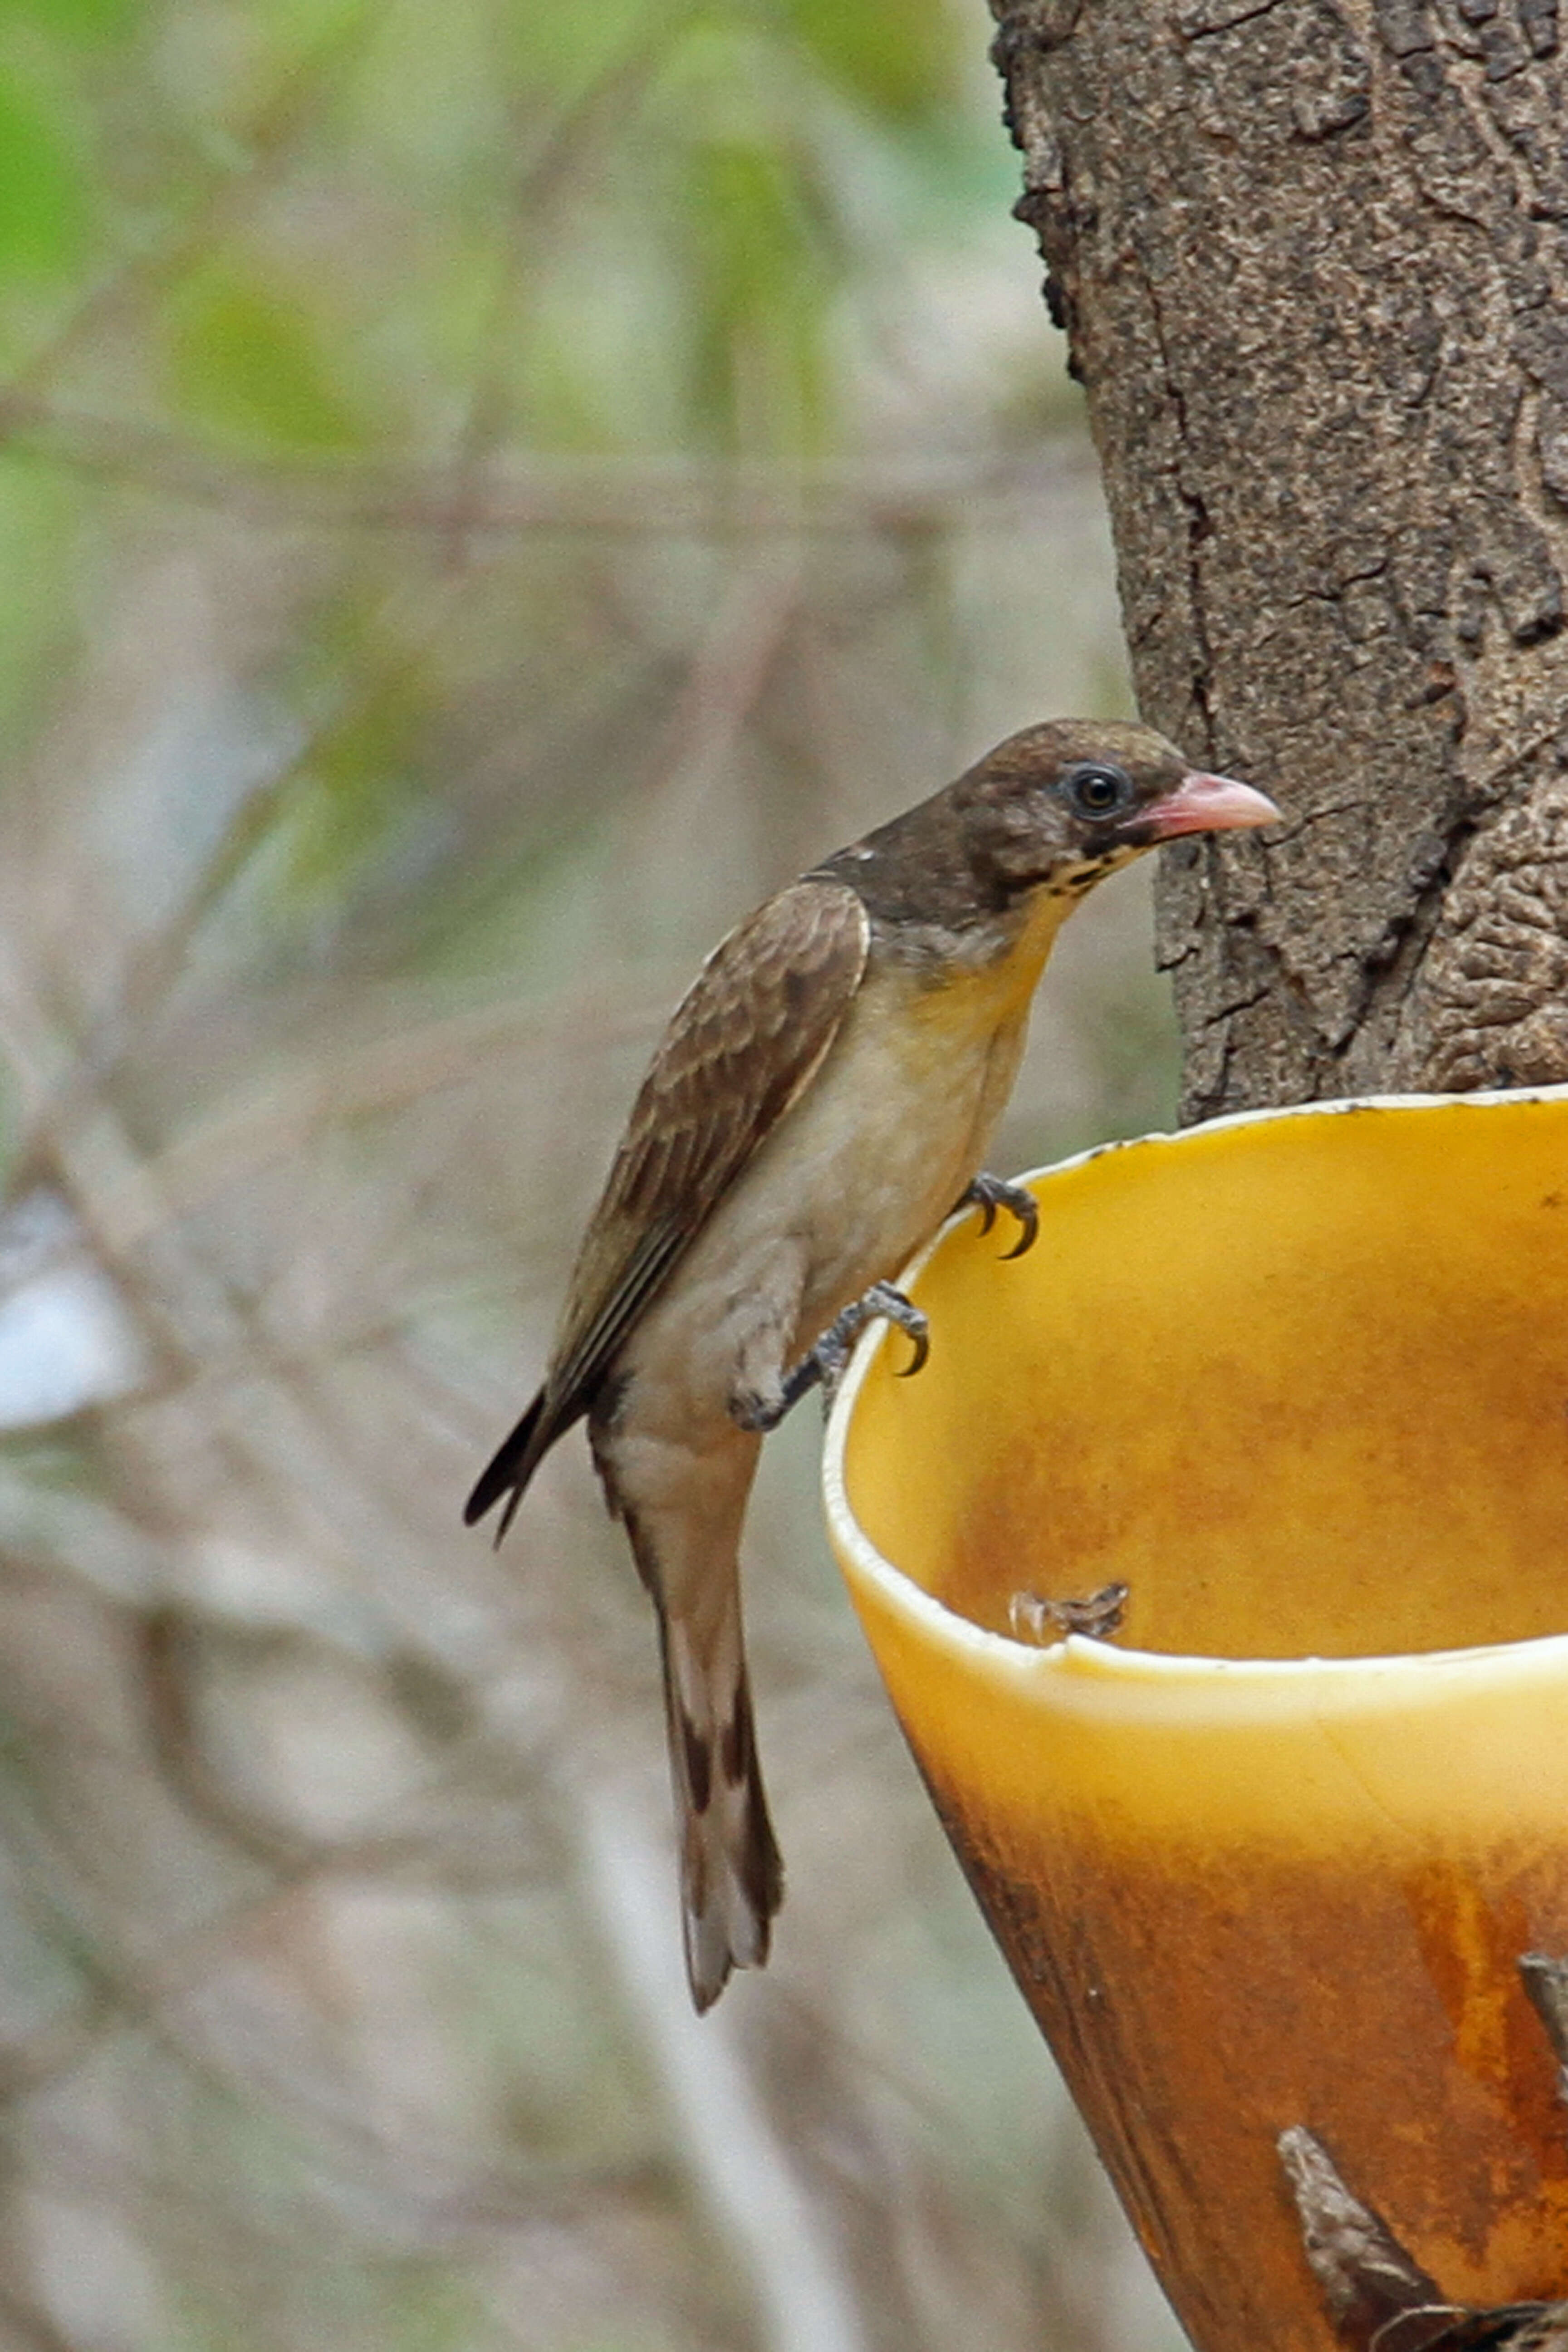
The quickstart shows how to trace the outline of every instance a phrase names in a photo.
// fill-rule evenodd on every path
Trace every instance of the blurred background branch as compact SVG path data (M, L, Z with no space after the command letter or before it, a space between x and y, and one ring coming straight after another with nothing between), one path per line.
M1091 463L1020 229L979 11L871 0L617 0L588 12L568 0L13 0L0 14L0 1132L7 1171L0 1233L0 2343L58 2352L338 2347L1021 2347L1150 2352L1174 2339L928 1814L826 1562L805 1421L772 1448L750 1549L763 1737L794 1880L773 1966L698 2033L679 1988L650 1625L576 1451L552 1464L502 1558L458 1525L468 1480L538 1367L568 1255L643 1055L698 957L756 898L1034 717L1127 708L1109 555ZM1058 959L1002 1156L1016 1166L1169 1117L1174 1032L1149 969L1146 886L1132 876L1088 909Z

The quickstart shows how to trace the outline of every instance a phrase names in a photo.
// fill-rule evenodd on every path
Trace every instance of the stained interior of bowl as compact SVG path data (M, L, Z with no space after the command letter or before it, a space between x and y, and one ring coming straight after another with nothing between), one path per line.
M998 1264L1005 1229L982 1239L973 1218L942 1240L913 1286L931 1321L931 1358L917 1379L898 1379L909 1342L888 1333L859 1384L845 1440L845 1491L862 1532L883 1556L950 1608L1003 1633L1015 1593L1079 1597L1117 1579L1131 1588L1122 1642L1137 1649L1234 1658L1379 1655L1512 1642L1568 1630L1568 1097L1554 1092L1277 1114L1117 1148L1032 1180L1042 1209L1037 1246L1016 1263Z

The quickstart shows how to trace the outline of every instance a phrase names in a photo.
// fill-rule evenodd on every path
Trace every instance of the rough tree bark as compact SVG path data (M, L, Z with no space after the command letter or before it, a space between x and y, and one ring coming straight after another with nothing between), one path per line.
M1452 1089L1568 1078L1568 661L1563 574L1568 561L1568 155L1555 0L994 0L1011 125L1026 162L1021 214L1039 233L1052 305L1069 333L1105 474L1137 691L1144 714L1186 747L1276 790L1292 821L1283 831L1165 860L1161 932L1188 1042L1184 1116L1388 1087Z

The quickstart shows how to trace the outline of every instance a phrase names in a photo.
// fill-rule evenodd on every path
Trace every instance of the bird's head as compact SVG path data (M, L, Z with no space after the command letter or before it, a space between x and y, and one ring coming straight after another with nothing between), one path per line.
M1259 826L1279 820L1281 813L1272 801L1253 786L1194 768L1173 745L1149 729L1131 723L1062 719L1030 728L1005 740L949 789L973 872L1009 898L1044 886L1079 892L1143 851L1183 835Z

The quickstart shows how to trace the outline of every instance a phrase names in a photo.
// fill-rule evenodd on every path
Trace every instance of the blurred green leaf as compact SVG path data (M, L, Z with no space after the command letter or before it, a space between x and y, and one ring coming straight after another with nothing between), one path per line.
M824 343L836 271L826 218L813 211L811 184L790 154L764 137L737 133L694 141L686 156L682 194L694 334L695 383L700 407L742 444L810 447L822 439L826 375Z
M169 352L175 392L203 423L238 439L315 450L348 450L363 441L368 425L343 399L323 360L323 347L331 347L326 329L302 309L254 282L210 269L187 284L171 307Z
M307 904L335 899L346 890L414 807L419 796L412 770L412 749L428 717L428 701L422 677L413 669L395 682L384 678L315 740L285 801L284 823L289 847L285 885L291 898Z
M525 89L571 100L637 52L640 39L650 47L667 37L679 16L670 0L606 0L587 10L579 0L528 0L528 5L508 11L507 30L519 78Z
M95 41L113 37L130 30L146 15L141 0L0 0L0 30L9 22L26 21L43 28L48 35L83 41Z
M19 274L38 277L68 269L78 259L85 243L89 211L79 145L79 131L58 96L12 75L0 79L0 283Z
M906 5L904 0L782 0L782 8L803 48L845 94L876 112L900 122L915 121L952 110L954 81L961 66L957 13L942 5Z

